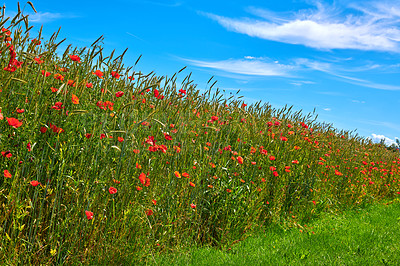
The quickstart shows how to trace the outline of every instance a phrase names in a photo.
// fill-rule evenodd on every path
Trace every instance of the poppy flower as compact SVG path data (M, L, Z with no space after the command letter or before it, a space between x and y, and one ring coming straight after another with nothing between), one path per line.
M110 187L109 189L109 193L112 194L113 194L117 193L117 189L113 187Z
M100 139L102 139L106 137L106 135L104 133L100 135Z
M103 77L104 73L102 71L98 70L97 70L94 72L92 73L97 76L102 79L103 79Z
M91 83L86 83L86 87L89 88L93 88L93 84Z
M79 99L76 95L72 94L72 103L75 104L79 104Z
M194 209L196 208L196 205L192 203L191 205L190 203L191 208Z
M237 156L237 160L239 164L243 164L243 159L240 155L238 158Z
M143 173L142 172L139 176L139 180L144 186L146 183L146 175Z
M60 75L62 74L56 73L54 76L55 79L62 81L64 80L64 76Z
M277 177L279 176L278 172L274 171L273 174L276 178Z
M138 186L135 188L139 191L143 190L142 189L142 187Z
M129 76L128 79L132 80L136 79L132 76Z
M121 97L125 94L124 93L123 91L120 91L116 92L115 96L116 94L116 97Z
M20 127L22 124L23 123L18 120L19 119L13 118L8 118L6 117L8 123L11 127L16 128Z
M2 151L1 153L3 157L9 158L13 156L12 155L10 151L5 151L7 152Z
M25 111L26 110L22 109L17 108L16 112L17 110L17 113L24 113Z
M28 142L27 147L28 151L30 152L32 147L30 142Z
M299 164L299 161L297 160L292 160L292 164Z
M177 178L181 178L181 176L179 172L177 171L175 171L174 174Z
M227 192L230 193L233 191L230 189L226 189Z
M76 62L81 63L81 58L79 56L75 55L69 55L69 56L71 60Z
M181 174L183 175L182 176L189 178L189 174L185 172Z
M73 87L77 86L76 85L75 81L73 80L68 80L67 85Z
M35 57L34 60L37 64L41 64L45 62L44 61L40 59L42 58L40 57Z
M118 137L118 141L121 142L125 141L124 140L124 138L120 137Z
M189 185L193 187L195 187L195 184L193 182L189 182Z
M88 220L94 219L93 218L93 212L89 211L85 211L85 214Z
M276 157L275 156L271 156L268 158L272 161L276 159Z
M30 182L31 185L35 187L39 185L40 184L42 184L36 180L34 180Z
M164 132L165 139L168 140L172 140L172 138L169 134L165 133Z
M47 77L51 75L51 73L49 72L47 72L43 70L42 69L41 74L46 77Z
M53 105L55 106L50 107L53 109L58 110L60 110L64 108L62 105L64 104L61 102L57 102Z
M115 71L112 71L111 73L112 77L116 78L117 79L121 78L120 77L120 74Z
M7 170L4 170L4 177L7 178L11 178L12 177L11 173Z
M154 199L153 198L152 202L155 206L156 205L157 201Z
M45 132L46 134L47 128L43 126L43 127L40 128L40 132L44 134Z
M149 216L153 215L153 211L149 209L148 211L147 209L146 215Z

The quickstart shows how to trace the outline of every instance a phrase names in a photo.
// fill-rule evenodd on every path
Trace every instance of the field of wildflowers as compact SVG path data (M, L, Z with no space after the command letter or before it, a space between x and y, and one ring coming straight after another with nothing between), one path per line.
M174 247L197 245L225 246L242 239L256 227L276 223L293 226L306 222L324 213L365 205L375 200L400 197L400 155L349 132L336 130L330 125L316 122L314 114L305 115L287 108L277 110L266 104L259 103L248 105L234 95L228 98L214 88L215 82L210 78L206 92L200 93L188 74L181 83L176 83L184 68L171 77L140 73L133 67L123 65L123 56L103 55L102 37L95 41L90 47L76 48L70 46L63 52L58 51L57 32L47 41L40 35L30 36L31 28L27 16L20 12L13 18L5 18L3 9L0 24L0 156L3 177L0 181L0 261L10 264L106 263L112 261L147 262L157 253L173 251Z

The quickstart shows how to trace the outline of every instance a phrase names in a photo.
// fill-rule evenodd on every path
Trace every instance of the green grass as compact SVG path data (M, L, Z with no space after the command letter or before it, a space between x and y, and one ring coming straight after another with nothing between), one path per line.
M175 251L173 255L157 257L155 261L160 265L398 265L400 261L400 202L396 201L389 205L377 203L364 209L352 210L337 214L325 215L319 219L305 226L286 229L275 225L267 228L264 232L260 232L224 250L220 250L213 248L195 248Z

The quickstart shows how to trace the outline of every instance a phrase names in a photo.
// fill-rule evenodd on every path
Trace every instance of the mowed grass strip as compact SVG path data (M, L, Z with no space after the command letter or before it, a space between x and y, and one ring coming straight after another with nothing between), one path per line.
M232 246L226 250L219 250L212 248L197 248L177 252L172 255L159 257L154 260L160 265L399 265L400 261L400 201L384 203L377 203L364 209L354 209L338 215L329 214L308 225L286 230L278 226L271 226L264 231L254 235Z

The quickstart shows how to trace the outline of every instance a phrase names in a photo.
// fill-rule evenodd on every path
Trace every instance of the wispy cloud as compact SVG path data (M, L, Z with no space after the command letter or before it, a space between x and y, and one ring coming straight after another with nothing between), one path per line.
M345 7L328 6L318 2L315 7L311 9L301 10L293 15L287 14L278 14L267 10L255 9L249 9L252 13L262 18L262 20L249 18L231 18L209 13L205 13L206 16L216 21L228 30L263 39L293 44L298 44L314 48L327 50L334 49L350 49L384 51L400 52L399 41L400 43L400 30L398 29L400 17L400 5L390 4L386 3L374 4L367 6L353 5Z
M304 69L308 69L315 70L326 73L333 76L338 78L343 81L351 84L375 89L384 90L388 90L395 91L400 90L400 86L387 84L378 83L368 80L354 77L347 75L341 74L338 69L344 70L341 67L332 63L326 62L317 61L304 58L299 58L295 60L297 65L304 67Z
M27 12L28 13L24 13L24 15L29 15L28 19L30 23L42 23L40 24L51 22L59 19L70 18L74 18L79 17L73 14L56 13L46 12L39 12L35 13ZM17 12L13 11L9 11L4 15L7 17L11 17L11 18L17 15Z
M216 61L206 61L187 59L182 59L192 65L200 67L213 69L217 70L221 70L225 72L243 75L252 76L274 76L287 77L291 76L290 72L294 66L281 64L274 62L268 62L263 60L257 59L252 59L253 57L248 56L244 59L232 59Z

